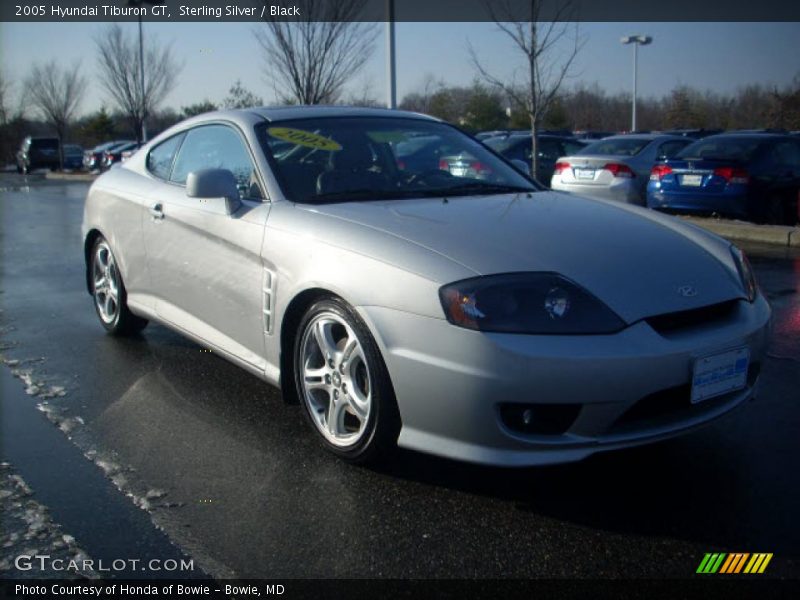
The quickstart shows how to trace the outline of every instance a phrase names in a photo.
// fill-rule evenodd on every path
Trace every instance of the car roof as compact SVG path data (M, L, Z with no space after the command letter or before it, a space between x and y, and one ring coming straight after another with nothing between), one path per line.
M647 134L621 134L609 136L597 141L597 142L621 139L628 139L648 141L652 141L661 138L680 140L685 140L685 137L670 134L656 133L649 133Z
M573 136L547 133L536 134L538 139L554 139L563 140L578 141ZM531 138L530 132L515 132L505 136L496 136L512 141Z
M413 118L422 120L439 121L439 119L418 113L408 111L380 108L370 108L347 106L334 106L320 105L308 106L297 106L262 107L211 112L204 115L210 118L229 117L235 117L243 113L255 114L271 122L276 122L289 120L334 117L378 117L401 118Z
M790 139L793 137L787 134L755 132L726 132L706 137L696 141L699 141L718 139L731 139L735 138L740 139L758 139L767 140Z

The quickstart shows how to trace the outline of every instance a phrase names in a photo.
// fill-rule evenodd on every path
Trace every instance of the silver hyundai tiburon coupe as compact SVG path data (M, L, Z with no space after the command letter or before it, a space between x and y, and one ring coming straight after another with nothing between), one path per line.
M721 416L753 396L767 341L770 310L741 251L724 240L684 222L643 209L547 191L477 141L435 118L398 111L328 107L296 107L213 112L189 119L158 135L125 163L97 178L87 197L83 223L87 285L102 325L113 334L134 334L152 319L176 330L281 389L286 400L297 399L323 444L341 458L358 463L383 459L397 446L472 462L500 465L530 465L577 460L596 452L655 441L687 431ZM481 177L457 176L442 166L441 156L464 155L481 165Z

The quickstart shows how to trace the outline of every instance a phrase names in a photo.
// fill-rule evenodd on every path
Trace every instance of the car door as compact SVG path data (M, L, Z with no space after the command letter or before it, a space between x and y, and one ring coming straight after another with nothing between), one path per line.
M763 179L766 183L766 194L771 197L780 199L781 203L785 205L784 212L785 217L784 222L788 224L794 224L800 216L798 205L800 198L800 142L789 139L778 141L769 151L767 159L768 167L764 169Z
M216 123L196 127L183 134L179 140L170 139L151 150L147 158L148 167L153 175L162 179L151 195L143 229L152 293L156 299L155 310L160 317L260 369L265 367L263 315L265 298L263 288L264 269L259 255L270 205L261 191L265 189L255 167L252 152L244 137L232 124ZM187 197L185 185L189 173L208 168L224 168L233 172L239 185L242 204L232 215L213 213L202 199ZM179 147L171 163L164 168L169 154L163 147L168 142Z
M538 159L537 180L549 187L552 176L555 169L555 162L561 156L562 148L558 142L551 138L540 138L537 145Z

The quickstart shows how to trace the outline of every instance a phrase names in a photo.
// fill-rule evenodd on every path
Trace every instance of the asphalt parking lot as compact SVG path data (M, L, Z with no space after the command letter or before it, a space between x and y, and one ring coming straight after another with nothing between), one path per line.
M298 407L284 404L277 390L163 327L151 324L139 338L115 339L103 334L85 287L79 231L86 183L47 182L10 174L0 176L1 245L0 344L5 370L17 377L5 389L0 407L6 423L56 423L42 434L3 434L1 461L9 461L34 491L46 487L49 512L90 556L119 555L125 548L103 546L119 534L119 520L100 518L111 502L125 519L125 537L141 556L163 556L179 549L207 573L219 577L523 578L528 577L691 577L706 552L774 552L766 576L800 578L800 526L795 517L800 501L800 251L786 247L746 247L774 311L773 340L763 369L759 398L719 421L685 437L637 449L599 455L574 465L514 470L477 467L403 451L392 465L379 470L347 466L326 453L309 430ZM85 491L98 483L47 484L53 474L69 467L71 451L121 492L116 499ZM59 441L67 434L73 443L62 449ZM117 506L122 501L136 516Z

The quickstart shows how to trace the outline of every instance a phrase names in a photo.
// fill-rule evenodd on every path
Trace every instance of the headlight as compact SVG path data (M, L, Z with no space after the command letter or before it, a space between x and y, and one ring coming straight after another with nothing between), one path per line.
M451 324L470 329L491 332L535 334L595 334L612 333L620 330L626 325L616 314L599 300L581 287L560 275L553 273L511 273L466 279L440 288L440 299L447 319Z
M749 302L753 302L757 295L758 288L754 273L747 257L738 247L731 245L731 251L744 291Z

